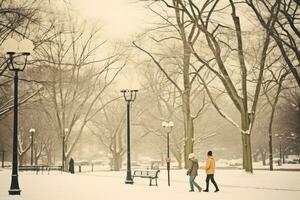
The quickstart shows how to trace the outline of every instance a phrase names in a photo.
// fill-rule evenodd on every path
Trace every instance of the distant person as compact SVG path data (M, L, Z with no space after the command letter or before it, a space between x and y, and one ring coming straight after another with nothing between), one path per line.
M212 151L208 151L207 156L206 164L205 168L207 176L206 179L206 189L202 191L205 192L209 192L209 181L212 180L210 181L214 184L215 188L215 192L218 192L219 190L218 186L214 179L215 167L215 161L212 154Z
M198 174L198 167L199 169L198 160L197 161L196 157L194 153L190 153L192 154L189 154L188 159L192 162L191 165L191 166L187 172L187 174L189 177L190 188L190 192L194 192L194 186L198 189L199 193L200 191L201 193L202 189L195 181L195 179Z
M75 172L74 160L72 157L69 162L69 172L72 174L76 173Z

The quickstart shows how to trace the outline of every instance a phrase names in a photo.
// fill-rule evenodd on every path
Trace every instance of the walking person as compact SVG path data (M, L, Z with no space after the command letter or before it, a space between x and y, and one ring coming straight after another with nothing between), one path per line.
M191 166L187 172L187 174L189 177L190 188L190 192L194 192L194 186L198 189L199 193L200 191L201 193L202 189L195 181L195 179L198 174L198 167L199 169L198 160L197 161L196 157L194 153L190 153L192 154L189 154L188 158L191 162Z
M69 162L69 172L72 174L76 173L75 172L74 160L72 157Z
M215 162L214 158L212 154L212 151L208 151L207 156L206 164L205 168L207 176L206 179L206 189L202 191L205 192L209 192L209 183L210 179L211 181L215 187L215 192L218 192L219 190L218 186L214 179L215 167Z

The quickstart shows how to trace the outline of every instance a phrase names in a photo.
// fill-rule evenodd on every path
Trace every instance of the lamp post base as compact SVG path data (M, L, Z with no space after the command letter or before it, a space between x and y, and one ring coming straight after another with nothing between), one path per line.
M10 188L8 192L9 192L9 195L20 195L21 192L18 181L18 175L14 174L13 174L11 178L11 183Z
M127 180L126 179L125 184L133 184L134 183L133 180Z
M20 189L11 189L7 192L9 192L9 195L20 195L21 191Z

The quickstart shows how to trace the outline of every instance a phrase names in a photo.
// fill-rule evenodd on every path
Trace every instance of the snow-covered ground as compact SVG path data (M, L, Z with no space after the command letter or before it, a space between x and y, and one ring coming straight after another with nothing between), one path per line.
M239 160L235 160L229 161L225 160L221 160L217 162L217 167L221 169L242 169L242 165L239 162ZM275 163L273 166L274 170L285 170L290 171L288 170L300 171L300 164L283 164L279 166ZM111 169L109 165L94 165L93 167L93 171L97 172L98 171L110 171L110 169ZM254 162L253 165L254 169L259 170L269 170L269 165L267 165L263 166L261 162ZM91 172L92 168L91 164L87 165L82 165L81 167L81 171L84 172ZM151 164L145 164L147 165L142 165L132 166L132 169L150 169ZM171 168L175 170L179 168L178 167L175 163L171 163ZM203 169L205 165L205 163L203 162L199 162L200 168ZM79 166L75 164L75 171L79 172ZM166 165L162 166L159 166L160 169L166 169ZM121 169L125 170L127 166L122 166L123 168Z
M278 164L274 163L274 166L273 164L274 169L283 169L290 170L294 169L292 170L297 170L297 168L300 172L300 164L283 164L279 166ZM256 169L269 169L269 165L265 165L264 167L261 163L253 163L253 167Z
M124 184L125 176L125 171L117 172L110 172L106 171L90 173L78 173L74 175L65 173L55 172L46 173L37 175L32 172L19 172L19 181L22 192L21 196L9 196L8 191L10 184L10 170L0 170L0 200L93 200L97 199L104 200L120 200L118 199L145 200L161 199L182 200L186 199L193 200L267 200L280 200L284 199L291 200L300 200L300 172L266 171L257 171L253 174L248 174L241 170L218 170L215 177L220 187L220 193L213 193L214 189L212 185L210 193L189 192L188 180L184 170L175 170L171 171L171 187L167 186L166 170L164 170L159 174L158 187L154 186L150 187L148 179L135 178L133 186ZM201 169L196 180L204 188L205 180L205 175Z

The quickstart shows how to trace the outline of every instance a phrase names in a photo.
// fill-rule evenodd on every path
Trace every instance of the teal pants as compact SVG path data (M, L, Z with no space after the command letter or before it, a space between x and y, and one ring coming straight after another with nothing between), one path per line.
M199 186L195 181L196 176L190 176L189 179L190 186L191 190L194 190L194 186L198 188Z

